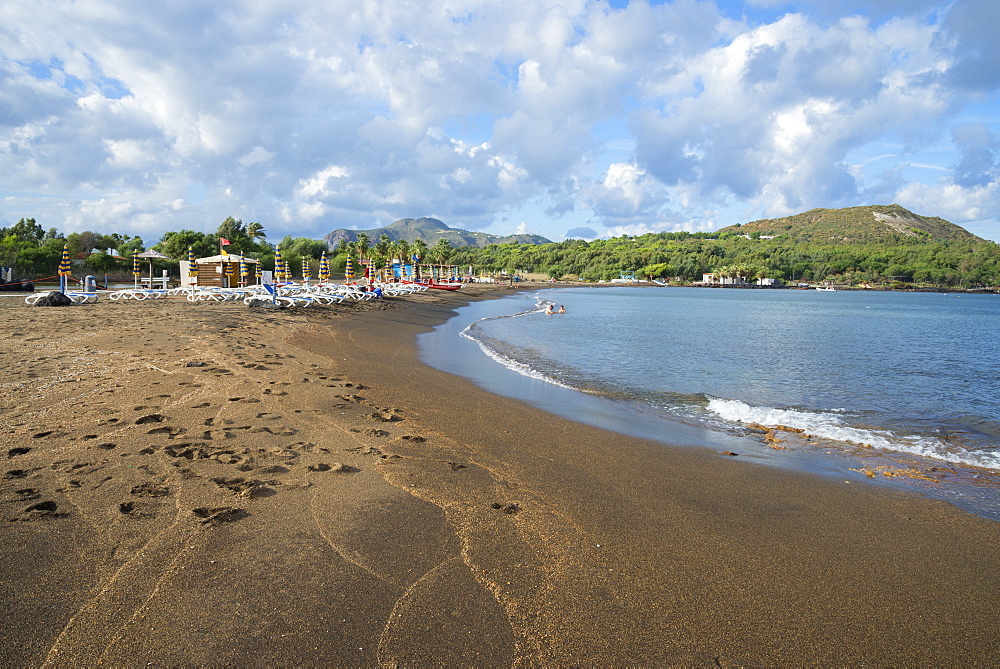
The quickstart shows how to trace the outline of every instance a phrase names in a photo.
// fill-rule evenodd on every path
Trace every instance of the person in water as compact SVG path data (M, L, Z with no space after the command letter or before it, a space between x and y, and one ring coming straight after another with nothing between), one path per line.
M560 306L557 312L556 313L562 314L566 313L566 311L563 305L560 305Z
M545 309L545 313L546 315L550 315L554 313L553 310L553 304L548 304Z

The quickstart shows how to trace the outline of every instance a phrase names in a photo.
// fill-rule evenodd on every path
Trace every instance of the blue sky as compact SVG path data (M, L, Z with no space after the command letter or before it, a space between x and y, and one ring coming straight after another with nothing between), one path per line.
M168 229L214 230L227 215L263 224L273 242L286 235L319 237L336 228L372 228L406 217L433 216L454 227L500 234L528 231L556 240L675 230L699 231L816 208L898 203L919 214L944 217L986 238L1000 242L1000 47L993 33L1000 24L998 0L725 0L721 1L455 0L419 4L408 0L320 3L309 0L143 3L91 0L63 3L23 0L0 5L0 227L31 216L46 228L139 234L151 245Z

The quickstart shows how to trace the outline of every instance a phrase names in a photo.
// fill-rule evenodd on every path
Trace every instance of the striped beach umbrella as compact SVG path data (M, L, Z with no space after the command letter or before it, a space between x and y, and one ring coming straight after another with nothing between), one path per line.
M58 275L64 277L69 277L71 274L71 266L68 245L64 243L64 247L62 251L61 260L58 269Z
M141 273L140 260L137 254L133 254L132 259L132 272L134 279L134 284L137 289L138 284Z
M71 273L71 267L68 248L68 244L64 244L60 262L57 269L57 273L59 277L60 288L60 292L65 293L67 287L68 279Z
M390 258L386 258L384 269L384 281L389 282L392 278L392 263Z
M308 282L311 278L311 267L308 258L302 258L302 274L303 282Z
M193 249L193 247L189 246L188 254L189 272L188 270L189 282L192 285L197 284L198 276L198 270Z
M253 264L255 279L256 279L255 283L260 284L262 275L262 270L259 262Z
M241 256L239 263L239 272L241 281L243 284L247 284L247 279L249 274L247 265L244 258Z
M319 273L318 277L321 282L325 282L329 280L330 271L329 264L325 249L321 255L319 267Z
M348 281L354 280L355 276L354 268L352 260L350 256L348 256L345 266L345 279Z
M276 247L275 250L275 277L274 277L276 281L283 281L283 268L280 248Z
M236 274L237 264L234 262L230 262L224 261L225 271L225 275L227 278L227 282L231 288Z

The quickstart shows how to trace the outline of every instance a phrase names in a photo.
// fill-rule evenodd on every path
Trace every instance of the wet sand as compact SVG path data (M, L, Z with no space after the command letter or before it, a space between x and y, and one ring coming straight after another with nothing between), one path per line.
M4 666L182 664L295 665L812 664L996 664L1000 659L1000 524L972 516L941 501L763 466L692 447L669 447L563 420L418 363L413 336L446 318L466 300L503 292L472 286L457 295L441 291L371 304L273 311L228 304L160 300L32 309L16 298L0 297L0 434L4 434L0 478L0 661Z

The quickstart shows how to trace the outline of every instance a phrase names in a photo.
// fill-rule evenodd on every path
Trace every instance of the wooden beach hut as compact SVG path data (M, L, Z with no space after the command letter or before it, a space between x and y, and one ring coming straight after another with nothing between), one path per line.
M196 259L195 263L197 274L193 272L189 261L181 261L181 285L195 285L203 287L211 287L234 288L243 285L240 270L240 263L243 262L250 270L246 275L246 285L255 285L260 283L255 267L260 264L258 260L236 254L223 254Z

